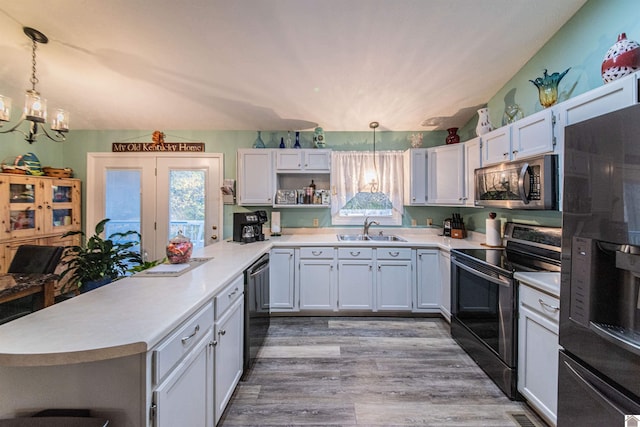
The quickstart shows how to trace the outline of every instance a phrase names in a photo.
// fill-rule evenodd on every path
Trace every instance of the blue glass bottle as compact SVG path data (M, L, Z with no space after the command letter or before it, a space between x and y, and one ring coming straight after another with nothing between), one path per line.
M261 137L261 131L258 131L258 136L253 145L253 148L266 148L266 147Z
M293 148L299 149L301 148L299 134L301 133L297 131L295 134L295 144Z
M284 137L281 137L281 141L279 147L279 148L283 149L286 148L285 145L284 141Z

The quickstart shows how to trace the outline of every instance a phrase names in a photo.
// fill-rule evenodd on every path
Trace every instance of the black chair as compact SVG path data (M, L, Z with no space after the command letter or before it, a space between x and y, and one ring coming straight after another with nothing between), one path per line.
M8 273L23 273L28 274L32 273L45 274L49 274L54 273L57 266L64 251L64 247L56 246L21 245L16 252L8 269ZM10 321L31 313L34 311L34 300L33 295L18 299L0 305L0 324L6 323Z

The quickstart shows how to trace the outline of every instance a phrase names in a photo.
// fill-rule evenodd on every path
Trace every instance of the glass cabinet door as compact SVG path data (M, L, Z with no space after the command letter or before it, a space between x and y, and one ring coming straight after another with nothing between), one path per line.
M9 180L9 222L9 232L12 237L25 237L33 235L40 231L42 226L40 217L42 214L42 188L41 183L30 177L11 177Z
M73 230L75 225L79 224L79 192L79 185L77 182L68 180L52 180L49 187L46 190L46 194L47 214L45 220L45 226L46 232L63 232Z

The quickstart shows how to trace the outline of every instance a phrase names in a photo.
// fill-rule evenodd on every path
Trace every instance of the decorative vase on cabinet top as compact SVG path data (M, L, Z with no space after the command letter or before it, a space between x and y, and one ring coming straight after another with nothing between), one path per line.
M261 131L257 131L258 135L253 145L253 148L266 148L266 147L261 137Z
M489 116L489 112L488 108L482 108L477 110L478 116L478 122L476 128L476 132L477 136L483 135L493 130L493 126L491 125Z
M558 85L561 79L566 75L570 68L561 73L555 72L550 75L547 73L547 69L544 70L543 77L539 77L534 80L529 80L538 88L540 104L545 108L552 106L557 102L558 96Z
M621 33L618 37L617 41L607 52L602 62L601 71L604 83L608 83L615 80L632 73L640 69L640 44L634 41L628 40L625 33Z
M454 128L448 128L447 130L448 134L446 138L446 144L452 144L459 143L460 141L460 137L457 133L458 129L457 127L452 127Z

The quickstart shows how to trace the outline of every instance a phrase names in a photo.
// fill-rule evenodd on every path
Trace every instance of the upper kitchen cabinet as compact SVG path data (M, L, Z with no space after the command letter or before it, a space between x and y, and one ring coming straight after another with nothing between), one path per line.
M478 137L464 143L464 188L463 192L464 206L475 207L475 169L482 167L481 157L480 138Z
M282 149L276 151L276 172L286 172L290 173L294 172L303 173L330 173L330 168L331 150L317 149Z
M554 151L555 144L554 131L555 117L552 109L546 109L506 126L501 127L482 136L482 162L483 166L520 159Z
M421 148L416 149L409 149L404 152L404 205L421 206L427 205L428 199L427 185L428 181L427 177L428 165L427 149Z
M482 164L485 166L510 160L511 146L511 126L503 126L503 127L496 129L481 136L482 152Z
M552 109L545 109L513 123L511 133L512 138L511 145L511 160L516 160L544 153L553 152L555 145L554 131L555 117Z
M428 149L429 204L452 205L461 205L465 204L465 191L464 144L449 144Z
M560 129L573 124L607 113L624 108L638 102L638 97L639 85L638 80L640 76L638 73L634 73L577 96L559 104L554 108L557 112ZM559 142L563 142L564 132L558 132Z
M239 205L273 205L273 198L275 193L274 154L272 149L239 149L237 152L237 184L238 194L237 199Z

